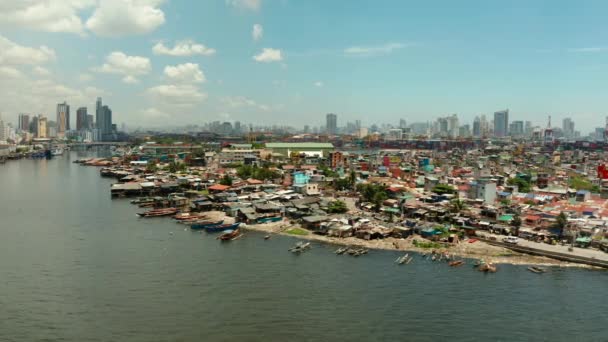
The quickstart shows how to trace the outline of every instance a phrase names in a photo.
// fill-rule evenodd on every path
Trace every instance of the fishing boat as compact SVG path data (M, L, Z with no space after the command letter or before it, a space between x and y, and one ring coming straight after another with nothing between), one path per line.
M407 261L409 257L409 253L406 253L406 254L402 256L397 258L395 262L401 265L402 264L403 264Z
M490 263L484 263L479 266L478 269L481 272L490 273L494 273L497 271L497 267L494 265Z
M292 252L293 253L299 253L311 248L310 245L311 245L310 242L305 243L300 241L301 242L296 243L296 244L288 250Z
M213 233L222 232L228 230L232 230L237 229L240 224L240 221L239 223L227 224L223 224L208 226L204 228L207 233Z
M204 229L208 229L206 228L216 226L222 225L224 221L223 220L219 220L217 221L204 221L195 223L190 225L190 228L194 230Z
M185 212L183 213L179 213L173 216L174 219L179 221L184 220L194 220L199 219L204 216L197 213Z
M357 257L368 253L368 249L362 248L357 250L356 251L353 255L353 256Z
M266 240L270 239L271 235L265 235L264 238L264 240Z
M142 217L147 217L145 218L153 217L170 216L176 214L178 210L177 208L163 208L161 209L154 209L146 212L138 213L136 214Z
M449 266L454 267L458 267L464 265L465 262L462 260L453 260L455 261L450 261L448 264Z
M545 273L546 271L546 269L534 266L529 266L531 267L526 268L530 271L534 273L540 274L541 273Z
M236 229L230 230L224 230L222 235L218 236L217 239L219 239L222 241L230 241L240 236L241 234L239 229L237 227Z
M413 259L413 257L409 257L405 263L407 264L411 263L411 262Z
M262 224L267 223L278 222L282 220L283 218L280 216L273 216L271 217L267 217L259 218L257 219L257 223Z
M54 148L51 152L52 156L57 156L62 155L64 150L61 148Z
M150 197L141 197L130 201L131 204L137 204L150 203L154 202L154 198Z
M341 255L345 253L349 248L347 247L342 247L338 249L335 252L335 254Z

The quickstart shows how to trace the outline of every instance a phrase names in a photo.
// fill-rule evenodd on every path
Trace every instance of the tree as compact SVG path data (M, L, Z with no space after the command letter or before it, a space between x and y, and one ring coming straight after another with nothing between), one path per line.
M521 193L526 193L530 192L531 188L531 186L529 182L522 178L516 177L514 178L510 178L507 180L507 184L510 185L515 185L518 187L518 191Z
M353 170L351 170L349 179L350 189L354 190L356 187L356 172Z
M328 213L346 213L348 210L346 203L340 200L336 200L329 203L328 208Z
M519 235L519 228L521 227L522 223L522 222L521 218L519 214L515 214L511 222L511 224L515 229L514 235L517 236Z
M232 186L233 182L233 178L226 174L220 181L220 183L221 185Z
M433 188L431 191L440 195L445 194L452 194L456 192L456 190L452 187L450 185L444 184L439 184Z
M382 203L389 197L385 194L387 193L383 191L384 192L377 192L373 194L372 201L371 201L374 205L374 210L378 212L380 209L382 205Z
M348 189L350 185L350 183L348 179L342 178L335 178L334 181L334 188L339 191Z
M560 239L562 239L564 235L564 231L568 223L568 218L565 212L562 211L557 217L556 220L555 227L559 229L559 235Z
M450 203L450 211L454 213L460 213L462 210L466 209L466 205L463 200L457 199L453 199Z

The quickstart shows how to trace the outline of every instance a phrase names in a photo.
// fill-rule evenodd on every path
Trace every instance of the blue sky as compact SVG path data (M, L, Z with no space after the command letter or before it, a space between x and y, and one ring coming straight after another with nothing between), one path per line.
M20 112L53 114L56 103L66 100L75 108L88 105L90 112L98 94L112 107L116 122L136 126L163 126L231 119L260 124L323 125L325 112L337 112L340 126L356 118L365 123L397 123L401 117L410 122L430 120L456 112L464 124L478 115L509 107L512 120L531 120L544 127L548 113L558 125L564 117L571 116L583 132L604 124L608 47L607 1L412 1L230 0L198 1L172 0L72 0L54 1L28 0L0 5L0 112L10 120ZM253 27L260 24L263 33L254 40ZM176 45L182 49L179 57L169 54Z

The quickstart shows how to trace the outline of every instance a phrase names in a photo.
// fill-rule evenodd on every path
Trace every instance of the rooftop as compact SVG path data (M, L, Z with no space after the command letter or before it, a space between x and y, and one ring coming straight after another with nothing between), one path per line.
M333 144L329 143L317 143L307 142L303 142L301 143L266 143L266 147L271 149L276 148L289 148L287 149L295 148L319 149L318 148L332 149L334 148Z

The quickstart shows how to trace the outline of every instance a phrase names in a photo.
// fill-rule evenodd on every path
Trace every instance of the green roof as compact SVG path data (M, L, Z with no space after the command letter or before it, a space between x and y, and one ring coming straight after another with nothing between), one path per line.
M266 148L277 149L283 148L286 149L332 149L334 148L333 144L329 143L313 143L305 142L303 143L266 143Z
M508 214L506 214L501 216L497 219L500 221L510 221L512 220L514 215Z

